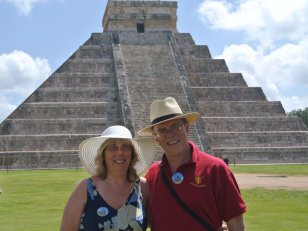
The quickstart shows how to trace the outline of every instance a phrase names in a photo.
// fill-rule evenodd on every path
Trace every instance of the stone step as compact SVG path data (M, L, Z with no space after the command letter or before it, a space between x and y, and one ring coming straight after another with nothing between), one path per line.
M50 169L55 168L75 168L77 169L82 167L79 158L78 154L78 150L70 150L66 151L66 150L61 151L60 149L55 151L36 151L4 152L0 152L0 169L36 169L40 168L44 169L46 168Z
M253 148L255 147L231 148L213 148L214 155L220 157L229 159L229 163L231 164L235 163L240 164L259 164L282 163L308 163L308 146L301 146L299 147L295 146L290 147L265 147L263 148L259 147Z
M180 46L190 46L195 45L195 43L191 35L192 34L186 33L174 33L174 36L176 40L176 43Z
M198 45L194 46L179 46L179 49L182 56L186 58L201 58L210 59L212 58L210 52L208 48L208 46L204 45Z
M53 88L39 88L27 99L27 103L34 102L96 102L117 101L117 93L114 89L102 87L93 87L91 88L61 88L57 89Z
M268 132L207 132L212 148L235 147L282 147L295 146L293 145L300 146L308 146L308 131L272 131Z
M70 119L11 119L7 119L1 124L0 129L1 135L24 135L33 134L31 135L46 134L48 131L48 134L87 134L100 133L107 125L121 124L120 118L116 117L110 118L104 118Z
M207 73L203 74L201 73L189 74L189 80L193 88L194 87L247 87L247 85L241 73L233 73L224 72L220 73Z
M305 131L306 129L304 124L298 117L294 116L278 116L274 117L202 117L205 124L206 130L208 132L239 132L260 131Z
M65 103L61 102L57 103L51 102L46 103L25 103L21 105L10 115L10 119L25 119L29 118L42 119L48 119L75 118L109 118L114 116L119 117L119 107L117 102L71 102Z
M113 59L113 53L112 46L110 45L106 46L94 45L84 45L80 47L80 48L77 52L73 54L71 58L74 59Z
M52 150L77 150L80 143L84 140L88 138L101 135L99 133L95 134L58 134L50 135L52 134L29 135L0 135L0 153L3 152L9 153L19 152L44 151L44 152ZM105 129L103 127L102 131Z
M94 86L99 87L97 86L111 87L115 88L116 86L116 81L115 74L113 73L75 73L76 74L68 73L60 73L56 72L42 84L40 88L65 88L77 86L80 87L85 87L85 88Z
M187 73L208 73L225 72L229 72L229 70L224 59L213 59L193 58L183 58L183 62Z
M111 45L113 40L112 33L105 32L103 33L92 33L91 36L83 45L98 45L102 46Z
M70 59L67 61L61 66L57 70L57 72L62 73L62 72L75 73L114 73L114 63L113 59Z
M266 100L266 98L262 90L262 88L258 87L192 87L192 89L194 96L197 101L259 101Z
M177 69L173 67L174 63L174 59L171 52L169 44L161 44L163 45L143 46L138 46L138 47L130 45L126 45L121 47L121 52L122 58L126 60L125 63L125 73L129 76L136 76L141 82L146 80L142 78L144 74L149 77L161 77L165 75L164 73L168 73L168 79L170 74L178 74Z
M284 116L286 115L280 101L198 101L198 105L200 114L205 117L232 117L230 116L239 117L246 117L269 116Z
M115 44L128 45L132 46L136 45L142 45L149 46L156 45L169 44L170 36L170 32L166 31L157 32L151 33L153 32L143 33L139 33L127 31L123 32L125 31L114 34L113 35L113 43ZM137 48L136 46L134 47Z

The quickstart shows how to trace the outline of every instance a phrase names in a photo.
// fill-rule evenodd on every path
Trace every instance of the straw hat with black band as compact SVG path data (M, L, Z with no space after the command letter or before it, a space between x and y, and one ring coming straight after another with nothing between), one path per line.
M129 140L134 147L139 160L134 166L138 175L141 176L145 174L148 168L153 161L155 157L156 153L156 147L153 139L149 138L132 138L131 132L125 127L120 125L117 125L106 128L100 136L90 138L83 141L79 146L79 156L82 164L87 172L92 175L96 175L96 171L95 158L99 154L98 151L102 144L106 142L107 140L112 138L119 139L125 139Z
M200 118L200 114L196 112L187 113L183 113L180 107L175 99L171 97L168 97L163 100L157 100L153 101L150 107L150 115L151 125L139 130L137 134L140 136L152 136L152 130L153 126L157 125L164 122L176 119L185 118L190 126L192 124Z

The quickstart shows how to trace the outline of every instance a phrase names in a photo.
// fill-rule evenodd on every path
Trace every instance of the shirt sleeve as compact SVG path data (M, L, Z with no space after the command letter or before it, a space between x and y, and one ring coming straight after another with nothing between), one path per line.
M217 186L217 197L218 195L217 201L220 213L223 220L227 221L242 214L247 211L246 205L241 195L241 193L236 180L233 174L228 166L224 164L219 166L219 170L217 176L221 179L216 182L221 182Z

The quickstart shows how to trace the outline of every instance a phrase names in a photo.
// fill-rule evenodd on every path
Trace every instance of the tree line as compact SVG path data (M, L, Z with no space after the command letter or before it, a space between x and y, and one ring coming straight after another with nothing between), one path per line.
M308 107L304 108L306 109L291 110L293 111L287 113L288 116L296 116L300 118L304 123L307 129L308 127Z

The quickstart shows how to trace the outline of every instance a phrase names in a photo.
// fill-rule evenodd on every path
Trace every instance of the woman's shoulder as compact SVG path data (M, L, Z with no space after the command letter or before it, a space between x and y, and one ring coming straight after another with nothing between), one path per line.
M86 200L87 190L87 179L83 179L78 182L76 182L75 187L73 191L71 196L72 200L78 201L82 201L82 202Z
M87 189L88 179L80 179L82 180L78 180L80 181L76 183L75 190L79 191L83 191Z
M144 177L139 177L139 178L140 179L136 180L140 182L140 184L146 184L147 182L146 178Z
M94 177L89 177L91 178L87 178L79 180L76 184L75 187L74 191L78 194L84 195L85 192L87 192L89 186L94 186L95 184L93 178Z
M149 185L146 179L147 178L141 177L139 177L139 183L142 189L143 188L148 188Z

